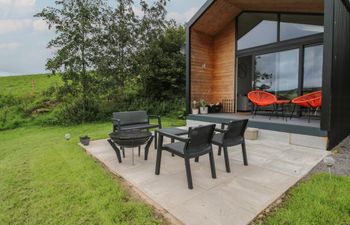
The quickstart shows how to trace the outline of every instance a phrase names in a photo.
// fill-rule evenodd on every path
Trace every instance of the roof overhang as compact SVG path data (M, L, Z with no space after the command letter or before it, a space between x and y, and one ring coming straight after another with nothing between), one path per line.
M219 33L226 25L237 17L241 12L246 11L276 12L312 13L324 13L324 0L208 0L193 17L188 23L188 28L213 36Z

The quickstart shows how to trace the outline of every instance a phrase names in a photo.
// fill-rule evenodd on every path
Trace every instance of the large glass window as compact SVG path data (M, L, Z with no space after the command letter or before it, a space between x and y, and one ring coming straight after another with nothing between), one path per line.
M267 91L272 93L276 95L280 98L292 99L298 95L299 59L299 49L295 49L291 50L279 52L261 55L257 55L255 58L255 88L258 89Z
M304 54L304 71L303 90L304 94L309 93L320 90L322 86L322 77L323 55L323 45L319 45L315 46L305 47Z
M281 41L307 36L324 32L323 21L323 16L311 15L305 15L285 14L281 14L280 21L280 39Z
M237 45L238 50L254 47L267 44L272 43L277 41L277 23L278 25L277 18L278 20L277 14L253 13L243 13L238 20L238 41Z
M242 13L238 19L238 27L237 31L238 35L237 40L237 49L240 50L256 47L282 41L304 37L316 34L320 34L324 32L324 15L289 14L271 13Z

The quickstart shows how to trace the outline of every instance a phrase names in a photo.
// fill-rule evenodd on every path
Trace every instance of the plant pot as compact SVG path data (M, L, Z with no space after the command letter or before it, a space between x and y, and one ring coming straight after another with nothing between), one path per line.
M197 107L196 109L192 109L192 114L195 115L199 114L199 109Z
M90 138L82 137L80 137L80 143L85 146L88 146L90 142Z
M200 114L208 114L208 107L200 107Z

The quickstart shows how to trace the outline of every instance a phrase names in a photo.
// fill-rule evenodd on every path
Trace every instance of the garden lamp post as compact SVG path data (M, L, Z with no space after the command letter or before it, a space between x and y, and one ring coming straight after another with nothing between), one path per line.
M323 161L327 166L329 171L330 176L331 178L331 169L334 165L335 164L335 160L332 156L329 156L325 157Z

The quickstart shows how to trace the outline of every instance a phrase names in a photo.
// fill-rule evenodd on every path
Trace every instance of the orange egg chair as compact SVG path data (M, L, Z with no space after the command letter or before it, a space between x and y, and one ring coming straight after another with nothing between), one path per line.
M293 116L296 106L300 106L308 109L308 122L310 122L311 115L311 111L313 110L316 112L322 105L322 91L317 91L307 94L303 95L293 99L292 102L294 104L293 111L290 118Z
M248 93L248 98L253 104L253 109L252 114L253 112L253 119L258 109L259 109L263 107L272 106L277 102L277 97L274 95L265 91L257 90L256 90ZM270 117L271 119L271 116Z

